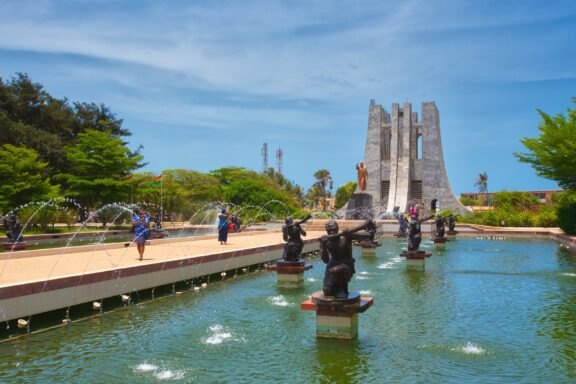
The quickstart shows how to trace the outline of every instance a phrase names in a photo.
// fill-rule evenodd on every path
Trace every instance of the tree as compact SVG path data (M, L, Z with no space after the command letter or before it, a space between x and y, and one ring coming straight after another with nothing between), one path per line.
M474 184L478 189L479 193L484 193L486 196L486 205L490 205L490 198L488 192L488 176L486 172L484 172L479 174Z
M58 174L57 178L63 181L68 186L67 195L74 198L85 206L90 207L122 200L126 200L130 192L131 181L126 178L135 170L144 165L140 163L143 156L128 149L120 138L114 137L111 133L89 130L78 135L78 142L74 145L66 147L66 155L70 165L70 173Z
M556 208L556 212L558 219L558 225L566 234L571 236L576 235L576 193L572 192L563 192L558 198Z
M354 182L349 182L337 188L335 195L335 209L338 209L344 206L356 189L358 183Z
M38 154L40 160L48 163L47 170L50 176L61 173L69 173L69 164L66 154L65 147L74 144L80 134L88 130L94 130L102 132L108 132L115 137L123 137L132 134L127 130L121 128L122 120L117 118L104 104L74 102L72 106L67 99L59 99L52 96L45 90L42 84L35 83L25 74L19 73L5 83L0 77L0 126L2 133L0 137L0 144L10 144L34 149Z
M528 151L527 153L513 153L520 162L529 163L536 171L539 176L556 181L560 187L569 190L576 191L576 109L567 108L567 115L557 114L552 117L540 110L537 110L543 120L539 123L539 127L540 135L536 138L523 138L521 141ZM572 99L572 103L576 105L576 97Z
M326 210L327 204L326 198L330 196L330 191L333 187L333 181L329 171L325 169L321 169L314 173L314 178L317 180L309 191L309 192L315 199L317 198L321 204L324 211Z
M20 205L33 201L46 200L56 196L58 187L50 185L49 180L45 177L47 164L38 160L38 154L34 150L15 146L8 144L0 146L0 182L0 212L9 210L15 208Z

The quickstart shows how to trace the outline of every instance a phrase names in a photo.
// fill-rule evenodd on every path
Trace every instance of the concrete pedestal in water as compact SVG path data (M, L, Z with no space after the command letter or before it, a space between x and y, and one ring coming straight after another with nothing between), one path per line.
M321 290L313 294L312 297L301 304L301 309L315 311L316 313L316 337L320 338L341 339L350 340L356 338L358 334L358 314L366 311L373 303L373 298L367 297L361 297L358 292L350 292L347 299L338 299L334 297L325 296Z
M285 288L299 288L303 286L304 280L304 272L312 268L312 264L307 264L303 261L297 261L293 262L282 260L273 264L267 265L266 269L270 271L277 271L277 281L278 287Z
M435 246L442 249L444 248L446 244L449 240L447 237L433 237L432 240Z
M405 251L400 254L401 257L406 257L407 265L407 269L412 270L425 270L425 258L430 257L432 253L419 250L415 250L413 251Z
M452 241L456 239L456 235L460 232L456 231L447 231L446 234L447 238Z

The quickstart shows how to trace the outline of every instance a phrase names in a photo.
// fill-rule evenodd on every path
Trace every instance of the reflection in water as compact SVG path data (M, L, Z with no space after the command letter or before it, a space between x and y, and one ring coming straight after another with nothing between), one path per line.
M548 293L548 297L544 306L537 314L537 319L542 326L539 331L539 334L553 339L557 347L548 363L552 369L558 369L567 372L568 377L576 380L576 279L572 277L576 268L576 255L572 254L564 249L559 248L556 253L560 270L555 280L556 284Z

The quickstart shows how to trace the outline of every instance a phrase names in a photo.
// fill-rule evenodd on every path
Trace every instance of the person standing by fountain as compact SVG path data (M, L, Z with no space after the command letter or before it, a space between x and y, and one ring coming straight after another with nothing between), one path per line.
M226 211L226 208L222 208L221 212L218 216L218 242L219 240L221 245L226 245L227 243L228 229L228 215Z
M139 260L142 261L145 248L146 242L149 236L149 232L150 218L145 212L141 211L137 211L137 217L136 214L133 218L132 225L134 232L135 236L134 241L136 243L139 255Z

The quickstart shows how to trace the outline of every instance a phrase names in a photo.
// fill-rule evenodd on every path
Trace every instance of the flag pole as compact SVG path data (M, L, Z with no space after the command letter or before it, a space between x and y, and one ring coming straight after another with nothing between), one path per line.
M160 224L162 228L163 226L163 175L161 174L160 184L161 188L161 198L160 215Z

